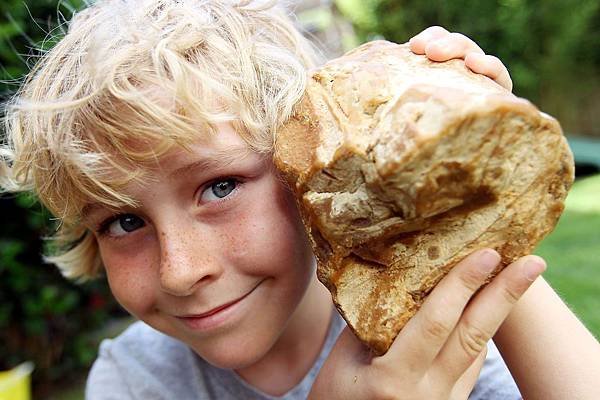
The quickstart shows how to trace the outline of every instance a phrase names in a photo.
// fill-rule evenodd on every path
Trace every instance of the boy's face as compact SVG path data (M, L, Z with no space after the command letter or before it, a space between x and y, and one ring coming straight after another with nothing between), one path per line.
M126 188L126 193L139 200L140 208L122 210L121 216L111 220L114 214L103 208L92 208L87 219L92 226L106 222L96 235L110 286L115 297L130 313L160 331L184 342L212 364L225 368L240 368L254 363L271 348L282 333L314 276L314 260L292 196L279 181L269 159L262 159L256 154L238 155L227 165L218 154L235 155L247 146L230 125L219 125L219 133L208 143L195 143L192 153L181 150L172 151L161 160L159 168L151 172L154 180L147 185L132 184Z

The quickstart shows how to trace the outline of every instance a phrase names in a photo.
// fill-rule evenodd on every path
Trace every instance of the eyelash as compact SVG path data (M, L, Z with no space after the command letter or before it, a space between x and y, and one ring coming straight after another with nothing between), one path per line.
M235 197L240 188L244 183L241 179L231 176L226 177L221 177L213 180L203 186L195 193L195 197L198 198L209 188L216 183L231 180L235 182L236 186L230 194L220 200L211 201L210 203L220 207L224 203ZM111 224L123 217L127 215L131 215L133 213L120 213L109 217L99 223L97 227L94 229L100 236L111 237L108 233L108 230Z
M212 201L209 203L219 206L225 202L229 201L235 197L240 189L244 184L244 181L234 176L226 176L224 177L220 177L209 182L198 190L195 195L198 201L204 192L212 186L217 183L222 182L231 181L235 182L235 187L230 194L219 200Z
M108 229L112 223L116 221L122 217L129 214L130 213L120 213L109 217L104 220L98 224L98 225L95 229L96 233L100 235L101 236L111 236L107 234Z

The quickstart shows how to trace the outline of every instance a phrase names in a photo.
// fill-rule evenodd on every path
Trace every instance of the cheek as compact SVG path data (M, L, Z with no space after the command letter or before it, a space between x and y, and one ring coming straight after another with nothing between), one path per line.
M222 235L222 239L230 249L236 249L230 254L238 263L247 264L252 263L251 266L255 273L262 274L274 273L278 271L293 272L289 269L305 271L312 261L312 252L292 196L283 189L277 181L270 181L262 187L260 201L254 202L236 217L236 223L231 225L230 233Z
M100 252L111 291L119 304L129 312L137 317L141 317L153 309L155 288L156 281L153 277L152 258L143 253L110 251L104 248L100 244ZM130 255L135 253L135 257Z

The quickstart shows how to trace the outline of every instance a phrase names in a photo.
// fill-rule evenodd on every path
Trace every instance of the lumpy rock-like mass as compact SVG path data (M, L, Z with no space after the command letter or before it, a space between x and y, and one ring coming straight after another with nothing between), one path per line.
M473 251L486 247L495 248L502 255L501 269L519 257L530 253L541 239L553 229L564 207L564 200L573 180L573 159L559 124L527 101L516 97L486 77L470 72L459 59L438 64L411 52L408 46L379 41L366 44L312 72L305 94L294 115L277 134L275 162L294 192L317 259L319 280L330 290L336 306L358 338L379 355L385 353L398 333L419 308L428 294L453 266Z

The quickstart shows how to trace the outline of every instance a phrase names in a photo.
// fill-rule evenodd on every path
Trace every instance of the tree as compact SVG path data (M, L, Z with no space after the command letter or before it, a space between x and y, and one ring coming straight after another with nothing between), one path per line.
M33 376L36 397L44 397L46 391L55 383L78 371L85 370L95 358L99 339L94 331L105 324L110 315L122 315L103 281L82 285L77 285L64 279L54 266L44 265L41 261L41 255L44 245L42 238L53 231L52 217L29 194L0 198L0 212L3 217L2 228L0 235L0 370L8 369L26 360L34 361L36 368ZM70 16L81 4L80 0L69 3L46 0L27 0L26 5L20 0L4 0L0 5L0 96L3 104L18 87L31 64L60 37L65 18Z
M514 81L514 92L518 95L530 99L544 111L556 117L561 123L566 132L600 137L600 29L600 2L592 0L487 0L476 2L461 0L451 2L439 0L338 0L339 8L354 21L358 32L363 40L378 36L401 43L428 26L441 25L452 31L461 32L475 40L487 53L496 55L507 65Z

